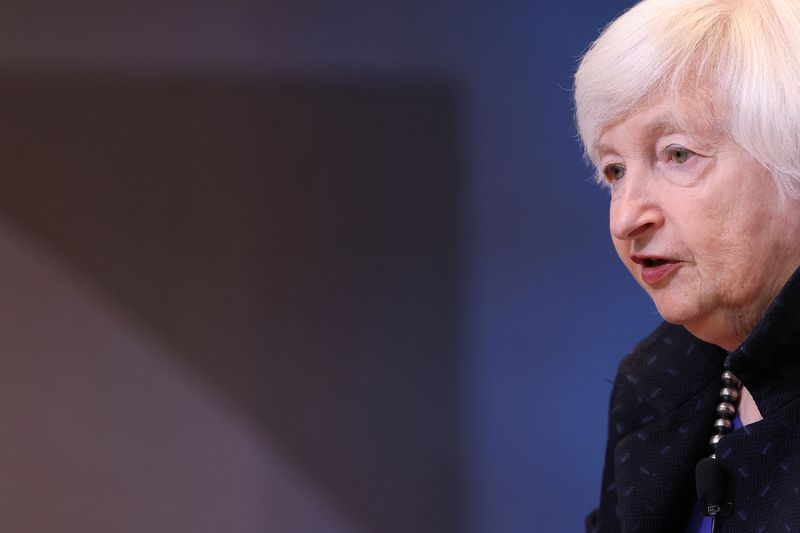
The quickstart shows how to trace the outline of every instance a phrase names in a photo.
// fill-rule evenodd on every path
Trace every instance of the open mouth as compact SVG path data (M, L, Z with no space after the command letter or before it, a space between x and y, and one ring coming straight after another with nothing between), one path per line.
M648 267L655 267L660 266L667 263L669 261L662 259L645 258L642 262L643 266Z
M654 256L634 255L631 258L634 262L642 267L640 274L643 282L652 286L656 286L663 281L667 280L672 273L681 266L683 262L678 259L673 259Z
M631 256L633 262L640 265L644 267L651 268L658 267L666 264L679 262L678 260L657 256L648 256L636 254Z

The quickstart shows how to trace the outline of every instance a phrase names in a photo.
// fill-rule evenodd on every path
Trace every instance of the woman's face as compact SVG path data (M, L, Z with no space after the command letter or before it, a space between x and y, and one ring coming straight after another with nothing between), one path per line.
M782 198L775 184L763 166L750 157L719 130L699 117L692 106L662 101L605 128L594 151L601 171L611 185L610 230L617 253L640 285L649 293L665 320L683 325L697 337L732 351L738 346L761 317L767 306L800 263L800 202Z

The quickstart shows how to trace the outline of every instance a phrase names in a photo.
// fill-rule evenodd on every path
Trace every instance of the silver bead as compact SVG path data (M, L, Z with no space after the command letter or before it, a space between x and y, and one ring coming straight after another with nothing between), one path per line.
M723 386L728 387L735 388L739 388L741 384L738 378L731 372L726 370L722 375L722 380Z
M713 447L711 448L715 448L719 441L725 436L721 434L714 434L709 441L709 444Z
M731 421L723 418L720 418L715 421L714 426L715 431L719 433L724 434L729 432L733 429L733 425Z
M712 459L716 459L716 455L717 454L713 453L709 456Z
M716 411L719 417L724 418L731 418L735 415L736 411L736 407L732 404L727 402L721 402L717 407Z
M720 392L720 397L723 402L734 404L738 402L740 395L739 391L735 388L725 387Z

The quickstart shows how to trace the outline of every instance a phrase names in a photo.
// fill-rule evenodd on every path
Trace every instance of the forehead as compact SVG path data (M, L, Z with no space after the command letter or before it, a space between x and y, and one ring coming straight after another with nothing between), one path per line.
M682 134L690 137L697 142L706 145L718 144L725 141L726 137L724 130L714 118L714 114L709 108L690 101L662 100L652 104L640 106L624 116L602 128L599 137L592 150L593 159L600 159L604 154L618 152L624 145L648 143L654 139L671 134Z

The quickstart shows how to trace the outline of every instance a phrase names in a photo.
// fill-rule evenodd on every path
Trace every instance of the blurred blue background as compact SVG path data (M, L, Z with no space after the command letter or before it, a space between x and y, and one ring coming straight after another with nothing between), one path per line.
M191 460L192 486L214 487L209 493L192 494L146 527L147 531L214 530L201 511L212 501L220 524L235 511L238 531L320 531L501 533L582 531L584 517L598 501L610 385L619 359L660 321L654 308L617 260L607 232L607 194L592 183L573 126L571 84L579 57L601 29L633 2L614 0L565 0L560 2L409 0L404 2L236 0L218 3L177 0L104 2L85 0L74 3L22 2L0 5L1 161L5 176L0 199L1 214L114 302L123 315L169 347L170 372L205 383L199 398L225 410L224 420L248 435L270 474L257 491L247 484L262 475L241 458L241 476L221 484ZM185 451L210 439L206 419L182 409L157 428L139 406L115 405L119 419L131 408L145 428L124 434L137 450L154 450L153 473L128 482L149 491L186 459ZM59 495L106 493L105 487L67 477ZM89 461L120 469L119 458L99 458L89 432L78 437ZM77 409L86 420L108 399L98 391ZM212 445L222 471L236 454L226 441ZM96 379L116 389L131 379L128 372ZM69 530L70 521L56 514L41 530ZM108 506L116 522L127 523L128 503ZM82 523L82 531L107 531L107 525ZM297 490L287 491L274 479L289 479ZM165 448L174 438L192 442ZM163 389L147 384L153 399Z
M473 118L470 229L474 238L468 263L472 269L467 327L472 365L468 390L475 415L472 431L473 503L475 532L581 531L584 511L597 505L609 392L618 360L659 321L655 309L618 261L608 235L607 194L589 181L593 171L583 164L572 119L571 80L579 57L604 26L633 2L581 2L476 4L472 14L474 61L470 66Z

